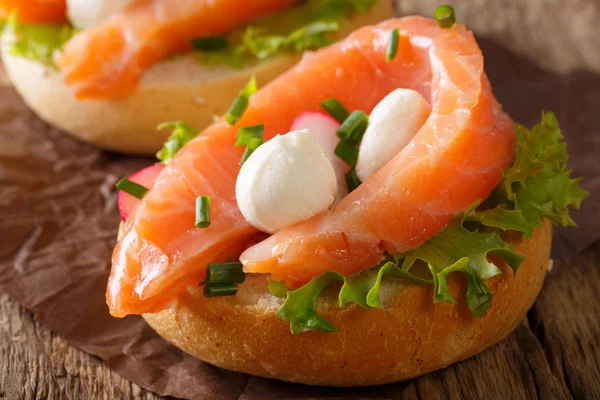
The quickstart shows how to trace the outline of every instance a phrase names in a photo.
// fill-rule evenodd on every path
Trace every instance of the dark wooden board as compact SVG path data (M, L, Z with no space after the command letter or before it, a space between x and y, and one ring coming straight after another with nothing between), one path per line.
M423 399L589 399L600 398L600 242L571 262L558 265L549 275L540 296L520 326L503 341L473 358L401 385L356 390L357 399L368 394L371 398ZM112 372L97 359L73 348L37 322L35 316L4 295L0 294L0 399L157 399L161 397L143 390ZM495 1L468 0L456 2L460 19L479 32L536 61L545 68L562 72L582 66L600 72L600 2L596 0L517 0ZM400 12L429 14L438 0L405 0L399 2ZM261 399L263 386L253 384L255 378L249 378L241 399ZM342 397L341 391L331 388L315 388L311 395L331 399ZM286 383L274 382L270 389L275 392Z

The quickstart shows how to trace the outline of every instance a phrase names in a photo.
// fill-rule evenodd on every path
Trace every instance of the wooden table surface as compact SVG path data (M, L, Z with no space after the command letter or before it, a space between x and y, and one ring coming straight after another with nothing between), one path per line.
M503 341L475 357L426 376L406 382L401 391L393 394L393 398L412 399L482 398L496 399L589 399L600 398L600 264L600 243L597 243L571 262L562 264L548 275L542 293L519 327ZM161 397L148 392L123 379L104 366L100 360L71 347L36 321L35 316L4 295L0 293L0 399L157 399ZM460 20L478 32L495 39L512 50L523 54L552 70L561 71L584 67L600 73L600 0L507 0L503 1L455 0L455 4ZM405 0L398 3L401 14L416 13L429 14L439 2L435 0ZM260 399L260 393L253 393L249 386L242 397L249 399ZM321 396L330 399L338 397L335 390L324 389Z

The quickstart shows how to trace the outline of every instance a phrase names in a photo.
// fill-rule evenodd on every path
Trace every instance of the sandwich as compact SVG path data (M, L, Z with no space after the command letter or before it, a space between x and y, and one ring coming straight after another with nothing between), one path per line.
M543 112L539 123L529 129L514 122L495 98L484 69L484 59L472 33L456 22L452 7L441 6L432 18L409 16L362 28L343 40L306 57L294 67L260 89L251 79L234 103L243 103L202 131L182 122L167 124L173 131L159 154L160 161L117 183L122 223L114 252L106 299L113 317L139 314L164 338L184 351L219 367L269 378L314 385L355 386L390 383L421 375L472 356L499 341L518 325L534 301L552 264L550 257L552 224L576 225L568 213L588 195L567 167L567 149L554 113Z
M327 46L358 27L395 16L392 0L260 0L246 1L224 0L214 1L196 0L1 0L0 16L5 22L2 44L2 56L8 76L28 106L45 121L80 139L105 149L125 153L152 154L160 148L169 133L155 129L163 121L184 120L200 128L208 126L216 115L224 114L243 84L254 75L262 85L296 63L304 52Z

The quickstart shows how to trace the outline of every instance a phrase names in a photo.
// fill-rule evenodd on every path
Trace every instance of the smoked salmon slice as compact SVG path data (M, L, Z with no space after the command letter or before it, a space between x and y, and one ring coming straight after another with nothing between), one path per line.
M235 128L219 120L185 146L159 176L154 187L127 220L124 233L113 254L113 264L107 291L107 302L113 316L159 311L166 307L189 285L196 285L204 279L207 263L239 254L247 272L269 273L273 279L285 281L290 287L297 287L327 270L334 270L349 275L377 265L385 251L396 252L414 248L444 228L454 216L468 208L474 201L487 197L501 178L502 170L509 166L514 155L515 135L511 120L495 99L483 69L483 58L472 34L462 24L442 30L434 20L419 17L406 17L359 30L341 42L307 56L295 67L275 80L251 97L250 105ZM257 231L244 220L236 204L234 189L242 150L233 146L238 127L265 123L265 140L288 131L294 119L303 112L318 110L321 100L335 97L350 110L361 109L368 112L391 91L401 87L419 91L433 105L430 117L413 139L394 159L340 202L336 208L287 228L251 247ZM200 194L212 197L211 226L205 229L194 228L194 200ZM390 31L399 27L400 35L397 58L386 63L385 54Z
M57 61L57 65L65 82L72 90L78 99L91 99L95 98L110 99L125 97L133 91L142 74L150 65L163 60L168 56L191 48L191 39L195 38L226 34L260 16L282 10L294 4L297 0L219 0L136 0L120 12L110 17L95 27L87 29L74 37L67 43Z
M0 19L7 19L11 12L18 9L20 22L29 23L61 22L66 19L66 0L0 0Z

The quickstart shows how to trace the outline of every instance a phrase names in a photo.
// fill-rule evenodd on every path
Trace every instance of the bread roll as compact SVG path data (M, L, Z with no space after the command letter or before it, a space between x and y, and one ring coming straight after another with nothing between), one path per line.
M223 368L269 378L314 385L353 386L383 384L412 378L449 365L478 353L502 339L517 326L533 303L541 288L549 264L552 230L548 221L529 238L521 240L520 235L513 235L507 241L526 258L516 274L501 260L493 259L503 273L485 282L495 295L490 308L484 318L477 318L468 310L465 298L466 282L462 274L450 275L449 286L459 304L433 303L433 286L412 284L396 278L385 278L381 289L382 309L365 310L355 304L339 309L335 293L326 293L318 303L318 313L338 327L340 331L330 333L314 331L292 336L288 324L277 317L276 312L282 301L269 293L265 275L249 275L236 296L209 298L203 297L202 288L191 288L178 298L174 306L159 313L144 315L145 320L162 336L179 348L207 362Z

